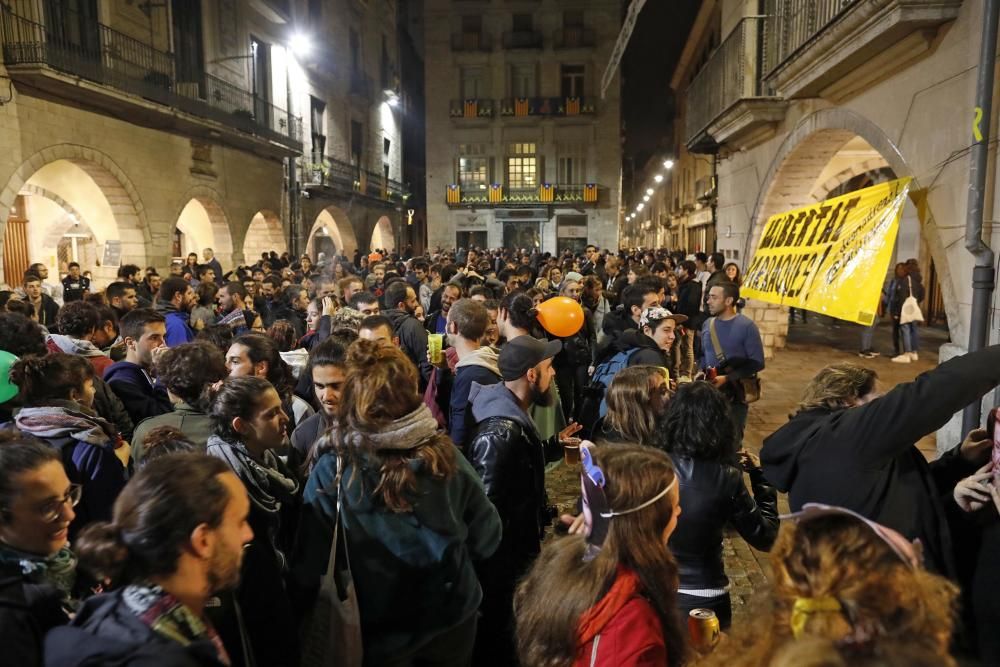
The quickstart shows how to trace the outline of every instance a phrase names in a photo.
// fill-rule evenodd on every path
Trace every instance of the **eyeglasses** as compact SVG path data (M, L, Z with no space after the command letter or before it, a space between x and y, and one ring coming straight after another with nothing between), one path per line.
M38 511L42 519L46 523L57 523L62 517L64 508L67 503L72 507L76 507L79 503L82 497L82 486L79 484L72 484L69 488L67 495L65 497L51 501L39 507Z

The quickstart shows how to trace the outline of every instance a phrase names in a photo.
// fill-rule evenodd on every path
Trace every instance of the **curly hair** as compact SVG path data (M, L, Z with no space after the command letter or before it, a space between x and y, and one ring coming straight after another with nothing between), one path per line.
M143 467L158 458L172 454L197 451L197 447L182 430L176 427L168 425L163 425L151 429L147 432L143 440L144 455L138 466Z
M392 512L403 513L412 511L419 470L438 480L447 480L458 471L457 449L446 435L438 434L408 450L377 450L366 435L379 432L423 405L423 399L418 390L418 370L400 348L385 346L369 340L358 339L347 350L345 378L334 429L330 438L324 438L315 449L316 457L332 450L352 461L355 470L359 469L364 453L378 461L380 481L372 493ZM351 443L355 434L361 436L363 452ZM353 474L348 483L355 482Z
M75 338L80 339L93 332L101 326L101 317L98 307L91 303L84 301L74 301L64 305L59 309L56 319L56 328L63 334Z
M848 515L829 515L800 522L784 522L770 558L774 573L770 599L760 599L745 624L735 626L731 641L717 647L704 665L768 665L780 647L792 640L791 617L797 599L831 597L840 603L842 610L808 614L801 638L817 637L845 644L863 644L867 642L900 642L934 653L942 666L955 664L948 656L950 639L956 616L958 588L946 579L904 562L890 546L863 521Z
M222 351L204 342L192 342L167 349L157 360L156 366L158 379L166 386L168 390L190 406L202 408L201 395L206 387L227 377L228 373Z
M279 352L288 352L295 349L298 339L294 326L288 320L276 320L266 332L267 337L271 339L275 344Z
M48 353L42 328L37 322L19 313L7 312L0 312L0 349L19 357L30 355L43 356ZM24 303L19 301L15 302L8 303Z
M817 373L808 384L798 405L799 412L816 409L837 410L853 406L856 401L876 390L877 372L853 363L839 363L828 366Z
M654 435L653 444L669 453L685 458L726 463L735 463L738 446L738 437L735 425L732 419L728 402L716 388L707 382L698 381L681 385L672 398L663 419L658 423Z
M61 353L54 353L44 356L27 356L14 363L10 370L10 380L19 387L21 397L25 404L31 406L40 405L52 400L68 400L73 390L81 391L87 380L94 378L93 366L83 356Z

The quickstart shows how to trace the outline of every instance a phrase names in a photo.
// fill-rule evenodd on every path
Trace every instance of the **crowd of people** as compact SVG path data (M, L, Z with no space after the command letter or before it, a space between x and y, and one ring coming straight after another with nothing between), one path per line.
M226 273L210 249L172 264L168 275L126 264L103 290L74 262L54 285L42 264L31 265L17 288L0 292L0 498L0 634L5 664L31 665L431 666L954 665L956 653L979 654L986 664L1000 664L1000 639L988 630L1000 615L993 589L1000 495L991 462L992 436L979 429L931 464L913 444L1000 383L1000 345L960 357L882 395L874 371L852 363L825 367L807 384L795 414L766 440L758 456L742 447L748 411L759 395L765 353L755 322L741 313L740 270L720 254L586 250L580 254L501 249L297 258L272 252ZM723 555L727 526L754 548L770 552L774 575L749 614L735 620ZM559 459L579 473L579 495L574 511L559 513L546 492L546 469ZM538 309L557 296L579 304L584 324L570 336L557 337L542 327ZM903 264L887 291L889 311L922 288ZM694 610L714 615L724 636L717 645L688 630ZM915 332L900 327L901 355L915 355ZM778 492L787 493L793 514L779 517Z

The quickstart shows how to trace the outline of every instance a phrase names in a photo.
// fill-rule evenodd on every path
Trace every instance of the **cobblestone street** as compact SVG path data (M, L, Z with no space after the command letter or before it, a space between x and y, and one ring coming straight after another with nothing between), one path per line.
M808 325L797 322L790 326L787 348L777 352L761 375L763 384L762 399L750 407L744 446L759 453L764 438L784 424L794 411L804 386L818 370L827 365L839 362L861 363L878 371L883 392L937 365L937 348L947 340L945 331L925 327L920 330L921 342L920 361L908 364L892 363L891 326L884 320L876 333L875 348L883 355L874 359L860 359L857 355L861 327L810 313ZM745 613L754 590L760 591L770 576L767 554L752 549L734 533L727 535L724 546L727 573L730 578L735 617ZM551 501L559 506L560 511L570 511L579 494L578 470L560 464L549 472L548 483ZM935 448L933 435L922 439L918 445L928 458L934 456ZM783 494L779 499L779 508L783 513L788 511L787 499Z

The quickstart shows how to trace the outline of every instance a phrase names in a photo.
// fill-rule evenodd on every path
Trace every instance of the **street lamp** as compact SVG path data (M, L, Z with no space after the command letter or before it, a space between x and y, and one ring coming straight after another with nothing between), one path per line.
M673 168L675 162L671 159L666 159L663 163L664 168L669 170Z
M661 174L656 174L654 177L654 181L657 183L661 183L664 179L663 175Z
M642 211L644 207L644 203L641 202L637 204L636 209L636 210L640 212Z
M644 195L643 200L643 202L648 202L650 199L650 195Z
M290 37L288 45L293 54L298 57L303 57L308 55L312 50L313 46L311 38L305 33L301 32L296 32Z
M646 194L649 195L653 195L655 191L653 188L649 188L646 190Z

